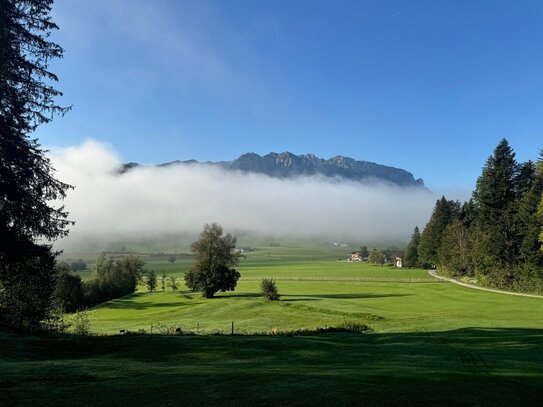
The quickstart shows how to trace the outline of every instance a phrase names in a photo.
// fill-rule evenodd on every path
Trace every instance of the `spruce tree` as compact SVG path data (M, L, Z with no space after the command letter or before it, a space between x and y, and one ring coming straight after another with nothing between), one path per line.
M482 175L478 178L475 190L473 194L474 201L477 208L477 219L476 224L477 232L476 251L480 259L479 263L482 268L502 267L513 264L518 254L521 239L518 232L516 210L521 184L519 176L519 166L515 159L515 155L507 140L503 139L494 150L494 154L489 157L483 169ZM527 174L523 172L521 177L524 182Z
M421 236L418 226L416 226L413 233L410 241L407 246L405 250L404 262L406 267L418 267L419 263L419 257L418 253Z
M543 226L543 194L542 194L538 207L537 218L538 216L538 220ZM541 230L539 237L539 241L541 244L540 250L543 251L543 227L542 225Z
M448 200L443 196L441 199L437 200L431 217L421 236L418 253L420 264L426 267L431 267L437 265L439 261L438 256L438 251L441 245L444 233L447 227L455 220L459 218L460 212L460 202Z
M520 249L520 259L524 264L537 267L543 267L543 253L539 239L539 234L543 226L543 219L538 213L538 206L543 193L543 149L540 153L540 158L535 169L531 184L520 200L518 212L518 218L519 232L522 238Z
M67 227L70 223L62 206L54 206L50 202L62 200L70 186L55 179L50 161L36 139L30 137L39 125L50 122L55 115L63 114L68 110L55 104L55 98L62 94L51 85L58 79L49 69L49 63L63 54L62 47L49 40L51 32L58 28L52 21L50 16L52 0L36 0L30 1L0 0L0 7L0 319L18 329L34 329L48 313L54 286L53 279L54 254L50 246L37 242L47 242L67 234ZM24 281L31 280L40 287L30 290L24 289ZM17 314L13 312L14 308L26 311Z

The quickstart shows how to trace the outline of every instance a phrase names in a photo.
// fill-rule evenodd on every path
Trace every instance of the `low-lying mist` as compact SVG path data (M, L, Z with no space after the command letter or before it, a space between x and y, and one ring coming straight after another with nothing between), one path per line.
M263 175L228 172L212 167L195 166L143 167L119 174L121 163L116 153L109 146L93 141L87 141L81 145L62 149L53 149L51 155L57 178L75 186L75 190L69 192L64 204L75 224L68 237L56 242L56 247L70 251L82 251L103 249L113 242L160 238L177 235L196 236L207 222L219 222L227 231L265 236L315 238L331 241L337 239L350 239L359 243L378 241L407 242L415 225L423 227L429 218L436 196L427 191L414 188L405 188L379 183L369 185L320 177L306 177L294 179L276 179Z

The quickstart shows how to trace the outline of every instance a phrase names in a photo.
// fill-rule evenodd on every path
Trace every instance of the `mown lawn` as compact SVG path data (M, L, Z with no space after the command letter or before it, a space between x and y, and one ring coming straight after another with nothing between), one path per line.
M468 328L458 330L427 332L357 334L325 334L310 336L160 336L28 337L0 334L0 406L69 406L222 405L227 406L318 405L341 406L349 405L532 406L541 405L543 394L543 330L515 328L493 329Z
M142 292L103 304L91 312L92 330L97 333L116 334L121 329L150 331L152 325L181 326L183 330L204 333L229 332L233 320L238 333L266 332L272 329L289 330L339 325L345 321L355 321L371 325L376 332L405 332L449 330L472 327L521 328L543 328L543 301L539 299L509 296L473 290L447 283L388 283L341 281L278 281L277 285L282 296L280 302L268 302L260 297L258 281L242 282L235 292L219 293L215 299L205 299L199 294L184 290L175 293L171 291L150 293Z
M320 255L317 249L306 251L296 247L265 250L249 253L239 267L242 277L235 292L219 293L216 298L206 299L187 290L147 293L142 285L136 294L102 304L89 312L93 336L22 337L0 332L0 405L80 406L189 405L350 405L507 405L541 405L543 396L543 300L484 292L436 281L410 282L428 276L424 270L400 270L338 261L336 248ZM314 335L262 335L305 329L341 326L345 321L369 325L373 331L366 333L330 333ZM263 277L276 277L281 298L280 302L266 302L259 295L259 280ZM147 267L182 277L191 260L184 260L176 263L149 262ZM158 336L162 327L181 327L187 335ZM120 329L153 331L153 335L116 336ZM359 281L359 279L390 279L394 281ZM228 335L233 320L236 336Z

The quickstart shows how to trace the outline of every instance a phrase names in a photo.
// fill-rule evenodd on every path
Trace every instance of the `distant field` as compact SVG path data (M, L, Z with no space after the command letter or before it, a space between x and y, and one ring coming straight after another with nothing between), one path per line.
M262 247L253 252L244 253L244 257L237 268L243 277L249 278L268 277L332 277L405 278L428 278L426 271L419 269L398 269L391 267L381 267L359 262L346 262L348 255L354 248L337 247L330 245L312 245L307 247L302 246L290 247ZM192 259L178 259L172 263L165 258L158 260L141 256L146 263L145 269L155 271L159 276L163 273L180 277L192 266ZM77 273L84 279L91 278L91 270Z
M168 287L166 292L147 293L143 285L136 294L102 304L92 311L92 328L96 333L116 334L122 329L151 331L151 325L181 326L186 331L202 333L229 332L233 320L238 333L259 333L275 329L288 330L339 325L348 319L371 325L376 332L404 332L437 331L470 327L510 327L543 328L543 300L512 297L470 290L433 279L423 269L400 269L370 265L365 263L338 261L338 254L346 250L334 247L321 252L318 248L272 247L247 254L238 267L242 277L235 292L219 293L215 299L203 299L199 293L191 293L185 289L174 294ZM191 265L190 259L172 263L161 261L149 261L147 268L177 276L182 281L183 274ZM259 280L264 277L272 277L276 279L282 299L279 303L271 303L262 299L259 292Z

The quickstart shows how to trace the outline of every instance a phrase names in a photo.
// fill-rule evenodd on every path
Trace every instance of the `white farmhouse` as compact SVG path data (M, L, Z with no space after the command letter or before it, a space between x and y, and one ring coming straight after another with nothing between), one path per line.
M402 268L403 266L403 262L401 257L396 257L395 262L397 268Z

